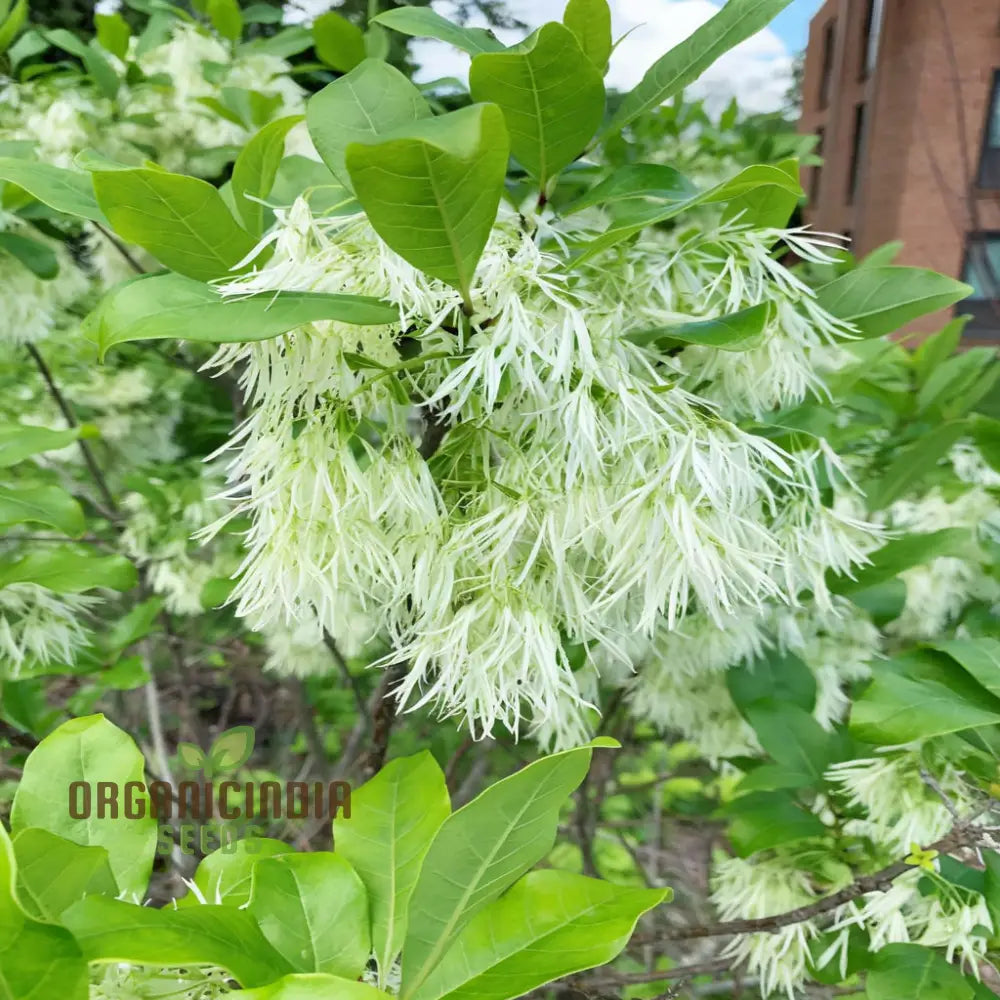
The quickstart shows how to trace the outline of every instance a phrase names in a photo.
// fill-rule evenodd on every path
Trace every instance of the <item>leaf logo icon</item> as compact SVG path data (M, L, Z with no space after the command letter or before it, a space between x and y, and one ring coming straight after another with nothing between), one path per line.
M182 765L190 771L202 771L209 780L216 774L233 772L248 760L254 748L255 736L253 728L247 725L234 727L223 732L216 738L207 754L194 744L183 742L178 745L178 755Z

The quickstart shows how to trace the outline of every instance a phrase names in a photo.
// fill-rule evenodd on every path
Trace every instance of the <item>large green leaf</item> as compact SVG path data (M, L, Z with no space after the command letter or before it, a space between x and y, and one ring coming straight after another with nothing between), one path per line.
M580 154L599 126L604 114L604 87L601 73L584 53L572 32L562 24L551 22L544 25L521 44L505 51L478 55L472 61L469 77L470 93L475 101L494 102L503 112L510 140L510 152L544 186L548 179L570 163Z
M18 583L33 583L59 593L79 593L96 588L108 588L121 591L131 589L137 582L137 573L133 564L125 556L115 555L101 556L92 551L65 546L46 546L29 552L19 559L0 566L0 587Z
M82 509L77 501L61 487L49 484L0 486L0 528L22 523L34 523L46 525L73 537L83 534L86 524Z
M753 346L753 341L762 334L772 317L772 307L766 302L729 315L667 327L630 331L623 335L626 339L641 346L654 345L662 351L687 344L717 348L732 351L741 351Z
M300 114L277 120L266 125L248 142L235 161L231 181L233 199L246 228L251 235L259 236L263 230L263 206L260 201L268 195L274 182L284 151L286 137L291 128L304 119Z
M888 944L878 951L866 979L866 994L869 1000L973 1000L974 991L959 970L930 948L915 944Z
M460 290L470 311L469 292L475 269L492 229L504 184L508 155L508 140L502 112L495 105L478 104L435 118L422 120L371 141L353 143L346 149L346 164L358 197L376 231L391 248L420 270Z
M268 292L226 300L211 286L175 274L142 275L112 289L84 324L84 334L98 346L101 356L112 347L123 342L174 338L211 343L248 342L269 339L313 322L331 320L360 325L382 325L398 321L398 311L377 299L362 296L303 292Z
M140 168L127 170L95 171L92 176L97 200L115 232L126 241L143 247L167 267L189 277L205 281L225 275L254 249L256 240L237 224L217 189L203 180L156 169Z
M329 84L308 101L306 113L308 129L316 149L335 176L352 191L351 180L345 164L345 150L350 143L363 141L431 116L430 107L418 89L397 69L382 60L366 59L349 73Z
M0 468L9 467L35 454L61 449L74 442L81 434L82 427L63 429L54 429L28 424L0 424Z
M503 1000L524 994L557 978L610 962L626 945L640 915L669 898L669 890L626 888L563 871L543 870L529 873L471 921L421 987L413 993L414 1000Z
M811 713L815 705L817 689L815 675L802 659L792 653L773 650L748 663L735 666L724 673L730 695L739 710L745 715L748 708L760 699L773 698Z
M386 1000L390 995L362 982L351 981L338 977L320 974L299 974L284 977L280 980L262 988L244 991L241 1000Z
M352 794L352 816L337 819L334 824L335 849L356 869L367 889L371 908L372 943L383 981L402 945L406 927L406 910L424 858L433 837L450 813L449 797L443 773L428 751L392 761L373 778Z
M91 962L124 962L161 967L199 964L218 966L228 971L246 988L263 986L292 971L285 959L272 948L251 916L242 910L212 905L176 909L139 906L98 896L89 896L63 913L63 923L74 935L85 957Z
M837 759L839 740L821 727L810 712L795 705L785 703L776 697L768 697L755 702L746 707L745 714L765 751L789 773L803 774L813 783L821 782L826 769Z
M49 922L57 923L63 911L89 893L115 897L119 891L110 866L107 850L100 846L83 846L39 828L28 828L20 831L12 841L17 862L17 880L19 899L30 916Z
M9 182L22 188L39 201L57 211L98 222L106 221L94 195L92 182L89 175L41 163L9 157L0 157L0 180Z
M612 49L612 37L611 14L608 0L569 0L563 15L563 23L572 31L584 53L603 74L606 70Z
M194 885L206 902L213 904L223 904L233 907L241 907L249 901L252 889L252 872L257 863L263 859L292 852L285 842L269 838L246 838L209 854L200 862L194 876ZM180 900L178 906L201 905L193 891Z
M365 969L371 950L367 894L361 879L345 859L327 852L293 853L259 860L253 870L251 898L247 910L268 940L296 972L317 972L357 979Z
M409 906L403 953L401 996L409 1000L423 985L455 939L473 917L545 856L554 845L560 810L587 772L593 747L618 745L602 738L591 745L541 759L492 786L446 820L434 838L423 863Z
M480 53L501 51L505 47L490 31L480 28L469 28L456 25L428 7L405 6L382 12L374 20L378 23L401 33L415 37L431 38L446 42L474 56Z
M817 301L820 306L839 319L853 323L862 338L876 338L895 332L916 318L946 308L967 297L973 290L970 286L947 276L926 269L898 266L855 269L818 289Z
M853 703L850 720L850 731L860 739L876 745L894 745L1000 723L1000 701L978 685L952 660L934 661L925 653L917 670L910 661L884 663L876 665L874 679Z
M87 967L80 950L70 933L63 928L36 921L27 916L21 906L17 892L17 872L14 849L6 829L0 823L0 996L5 1000L50 1000L54 997L64 1000L87 1000L88 990Z
M157 838L157 819L150 815L149 801L144 789L132 788L134 802L144 807L144 818L124 819L117 813L98 818L96 783L105 782L116 785L121 809L126 805L126 785L144 780L144 759L131 737L99 714L68 720L40 742L28 757L14 799L11 814L11 826L15 834L32 827L40 828L82 846L99 846L106 849L111 868L120 891L137 900L143 897L150 877ZM75 820L70 814L70 785L75 782L86 782L92 789L90 816Z
M673 48L650 67L639 84L628 93L602 135L608 135L618 131L642 114L657 107L695 81L718 59L728 51L767 26L777 14L790 4L792 0L730 0L720 11L685 40Z

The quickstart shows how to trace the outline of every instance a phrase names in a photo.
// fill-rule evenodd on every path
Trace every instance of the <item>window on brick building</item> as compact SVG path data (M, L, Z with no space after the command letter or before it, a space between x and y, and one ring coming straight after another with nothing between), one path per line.
M854 124L852 138L851 156L848 180L848 203L854 203L860 184L866 142L867 122L866 104L862 102L855 106Z
M959 304L959 312L973 316L966 329L966 335L971 339L985 339L994 340L1000 330L1000 232L971 234L967 240L962 279L974 289L969 298Z
M1000 190L1000 70L994 71L987 120L985 125L978 179L979 187Z
M825 25L823 33L821 74L818 101L820 109L825 109L829 104L831 94L834 56L836 21L832 20Z
M876 68L884 15L884 0L868 0L864 26L863 45L861 55L860 78L865 79L871 75Z

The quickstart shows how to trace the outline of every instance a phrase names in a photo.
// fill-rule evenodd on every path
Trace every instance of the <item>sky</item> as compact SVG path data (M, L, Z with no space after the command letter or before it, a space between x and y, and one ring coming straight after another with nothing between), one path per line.
M769 111L781 106L789 83L793 59L806 45L809 21L823 0L794 0L770 26L719 59L692 91L706 97L710 103L721 108L735 95L745 111ZM632 30L614 51L607 80L610 85L626 91L634 86L653 62L711 17L721 7L721 0L610 0L615 39ZM468 70L468 57L440 43L420 40L412 48L422 68L419 78L426 80L453 75L465 80ZM560 20L566 0L507 0L508 9L533 29L548 20ZM452 13L450 0L434 0L433 7L446 17ZM520 40L519 33L497 32L508 45Z

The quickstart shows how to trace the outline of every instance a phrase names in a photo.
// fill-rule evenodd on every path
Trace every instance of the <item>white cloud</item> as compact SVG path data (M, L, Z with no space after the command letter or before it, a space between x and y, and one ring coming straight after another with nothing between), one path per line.
M720 4L707 0L610 0L613 14L613 32L616 39L631 31L614 51L607 80L608 85L628 91L637 84L647 69L663 54L686 37L718 11ZM765 29L726 54L710 68L690 93L708 98L713 105L724 105L735 95L746 111L772 110L780 106L790 80L792 58L783 42L772 30ZM414 56L422 66L418 78L425 81L445 76L467 79L469 57L442 43L420 40L413 43ZM509 11L533 28L549 20L561 20L566 0L508 0ZM498 35L508 45L520 40L520 32L499 31ZM434 7L447 17L451 12L447 0L436 0Z

